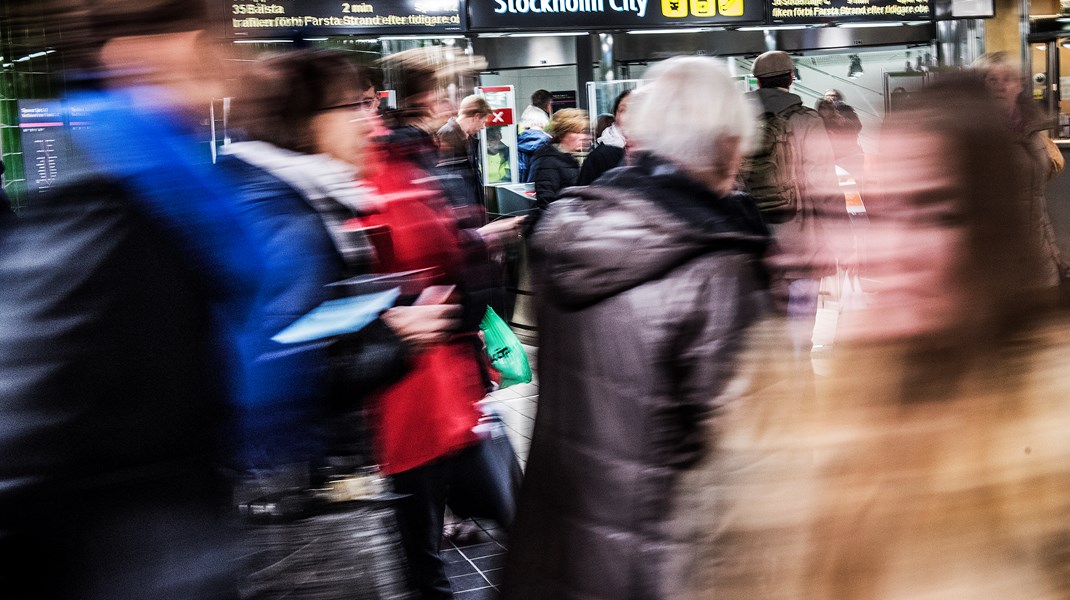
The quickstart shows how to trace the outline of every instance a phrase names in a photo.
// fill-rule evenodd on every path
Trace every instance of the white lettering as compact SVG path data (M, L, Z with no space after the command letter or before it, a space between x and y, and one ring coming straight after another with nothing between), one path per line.
M638 9L637 13L640 18L644 17L648 4L648 0L637 0L638 5Z
M622 12L626 9L623 5L618 5L616 1L617 0L609 0L609 4L612 9L618 12Z
M498 14L509 13L513 14L536 13L555 13L568 12L572 13L583 12L605 12L605 0L494 0L496 6L493 11ZM609 0L610 7L617 12L638 12L639 16L644 16L648 0Z

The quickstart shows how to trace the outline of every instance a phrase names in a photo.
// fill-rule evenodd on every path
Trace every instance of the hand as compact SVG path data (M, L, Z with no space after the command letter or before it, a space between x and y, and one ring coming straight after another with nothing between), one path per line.
M524 223L526 222L527 216L520 216L518 217L502 218L487 224L477 230L480 234L489 244L501 247L520 241Z
M434 344L445 342L460 325L461 307L457 304L434 304L418 306L396 306L384 312L381 317L384 323L400 337L406 344L418 349Z

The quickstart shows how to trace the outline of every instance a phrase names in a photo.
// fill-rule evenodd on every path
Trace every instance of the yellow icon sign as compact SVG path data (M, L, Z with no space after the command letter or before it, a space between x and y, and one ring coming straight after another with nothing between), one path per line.
M667 17L677 18L688 17L688 0L662 0L662 9L663 15Z
M711 17L716 16L717 12L716 7L716 0L690 0L690 10L692 15L698 17Z
M744 13L744 5L743 0L717 0L719 12L723 16L742 16Z

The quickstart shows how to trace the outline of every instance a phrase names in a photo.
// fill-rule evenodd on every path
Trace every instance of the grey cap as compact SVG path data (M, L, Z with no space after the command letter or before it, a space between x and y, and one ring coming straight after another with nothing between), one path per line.
M793 72L794 65L790 55L782 51L769 51L762 54L755 59L752 69L752 74L756 77L766 77L780 75Z

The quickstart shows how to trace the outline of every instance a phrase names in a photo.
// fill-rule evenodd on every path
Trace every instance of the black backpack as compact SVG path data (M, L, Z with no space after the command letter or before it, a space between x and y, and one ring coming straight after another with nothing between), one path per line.
M789 121L792 116L807 111L800 103L789 107L781 113L765 112L760 117L755 151L744 159L739 177L742 188L753 198L766 221L772 223L783 223L794 217L800 205L799 179L796 170L798 163L792 143L792 133Z

